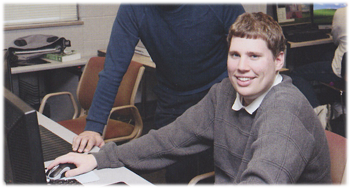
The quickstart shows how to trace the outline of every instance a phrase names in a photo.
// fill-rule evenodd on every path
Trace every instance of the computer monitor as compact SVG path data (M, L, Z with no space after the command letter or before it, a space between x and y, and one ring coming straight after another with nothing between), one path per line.
M277 5L273 5L273 10L274 18L281 26L282 27L300 25L311 24L312 22L312 4L275 4Z
M4 176L5 183L46 183L45 169L39 129L36 110L35 110L15 95L5 88L4 89L4 107L5 113L4 120L4 133L5 165L5 178Z
M313 23L317 25L320 29L331 29L333 18L335 11L340 8L345 7L348 5L345 3L314 3L313 6Z
M0 51L0 84L2 85L9 90L12 91L12 87L11 72L11 67L8 61L8 50L5 49Z

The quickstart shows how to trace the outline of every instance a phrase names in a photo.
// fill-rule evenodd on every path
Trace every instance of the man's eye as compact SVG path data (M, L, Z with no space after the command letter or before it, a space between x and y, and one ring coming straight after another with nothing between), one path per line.
M256 59L260 57L261 56L256 55L253 55L249 56L253 59Z
M235 53L230 53L230 55L232 58L236 58L239 57L239 54Z

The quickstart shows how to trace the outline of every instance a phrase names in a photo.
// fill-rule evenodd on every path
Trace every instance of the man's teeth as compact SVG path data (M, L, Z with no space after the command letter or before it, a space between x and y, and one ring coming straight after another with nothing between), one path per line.
M247 81L252 79L250 78L238 77L240 78L237 78L241 81Z

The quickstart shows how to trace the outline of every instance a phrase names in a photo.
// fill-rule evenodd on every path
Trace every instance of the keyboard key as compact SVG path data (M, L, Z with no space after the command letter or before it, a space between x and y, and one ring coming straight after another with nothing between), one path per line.
M69 179L67 180L63 179L60 179L56 180L50 180L48 184L48 187L57 188L85 188L85 186L77 180L75 179Z

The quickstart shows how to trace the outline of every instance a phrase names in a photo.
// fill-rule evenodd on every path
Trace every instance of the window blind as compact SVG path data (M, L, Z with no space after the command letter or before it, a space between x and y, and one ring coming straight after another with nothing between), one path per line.
M4 25L6 26L27 25L45 23L61 22L70 21L74 21L78 20L78 13L76 4L4 4Z

